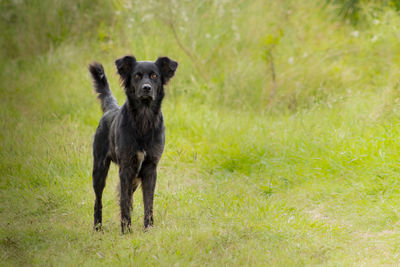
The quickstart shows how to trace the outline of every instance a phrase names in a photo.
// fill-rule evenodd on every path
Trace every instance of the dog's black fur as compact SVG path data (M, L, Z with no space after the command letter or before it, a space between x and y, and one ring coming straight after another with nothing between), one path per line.
M160 57L154 62L138 62L134 56L126 56L115 61L116 66L127 97L126 102L120 107L112 94L102 65L96 62L88 66L93 79L95 91L98 93L98 97L101 101L101 106L104 113L100 121L94 137L93 148L94 163L93 168L93 186L96 198L94 208L94 230L100 230L102 222L102 195L111 161L119 165L120 190L121 228L122 233L130 230L131 220L130 211L132 207L132 196L141 181L142 186L144 207L144 227L146 228L153 225L153 202L157 173L156 169L164 148L165 141L163 117L161 110L161 104L164 97L164 86L174 76L178 63L166 57Z

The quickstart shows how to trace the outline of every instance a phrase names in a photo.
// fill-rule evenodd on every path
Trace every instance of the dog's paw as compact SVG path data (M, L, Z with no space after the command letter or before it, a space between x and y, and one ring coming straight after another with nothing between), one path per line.
M98 225L93 226L93 228L92 232L95 233L100 233L104 234L104 231L101 224L96 224Z
M154 227L153 225L147 225L149 226L145 226L143 229L143 232L147 232L151 231Z

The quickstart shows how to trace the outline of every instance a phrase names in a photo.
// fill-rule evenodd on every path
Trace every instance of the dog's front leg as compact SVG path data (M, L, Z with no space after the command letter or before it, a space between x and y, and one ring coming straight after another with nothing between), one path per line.
M131 200L133 192L132 187L133 186L132 182L135 177L135 173L134 168L121 166L119 170L120 182L120 200L121 222L121 230L123 234L127 231L130 231L131 224L130 205Z
M144 228L146 229L149 227L153 225L153 202L156 182L157 176L156 165L151 163L144 166L142 168L140 175L142 179L143 200L144 204Z

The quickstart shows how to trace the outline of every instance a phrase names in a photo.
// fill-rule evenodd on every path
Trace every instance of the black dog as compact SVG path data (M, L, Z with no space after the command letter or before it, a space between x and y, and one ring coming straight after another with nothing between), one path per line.
M154 62L137 62L134 56L126 56L115 61L116 66L127 97L126 102L120 107L111 92L102 65L96 62L88 66L94 81L94 87L101 102L101 106L104 113L100 121L94 137L93 148L94 163L93 168L93 185L96 197L94 208L94 230L100 230L102 221L102 195L109 167L111 161L119 165L120 189L121 228L122 233L130 229L131 221L130 210L132 206L132 196L141 181L142 186L144 207L144 227L146 228L153 225L153 202L157 173L156 169L164 148L165 140L165 129L161 109L161 105L164 95L164 86L174 76L178 63L166 57L160 57Z

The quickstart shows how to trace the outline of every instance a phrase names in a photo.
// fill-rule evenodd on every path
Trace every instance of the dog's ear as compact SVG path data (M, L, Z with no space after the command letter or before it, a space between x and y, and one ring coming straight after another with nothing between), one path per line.
M173 77L178 66L178 63L175 61L167 57L159 57L156 61L155 63L158 67L161 72L162 77L162 81L163 85L167 84L169 80Z
M126 56L116 60L115 63L119 76L120 74L121 79L125 86L126 86L129 84L130 76L136 63L136 58L133 56Z

